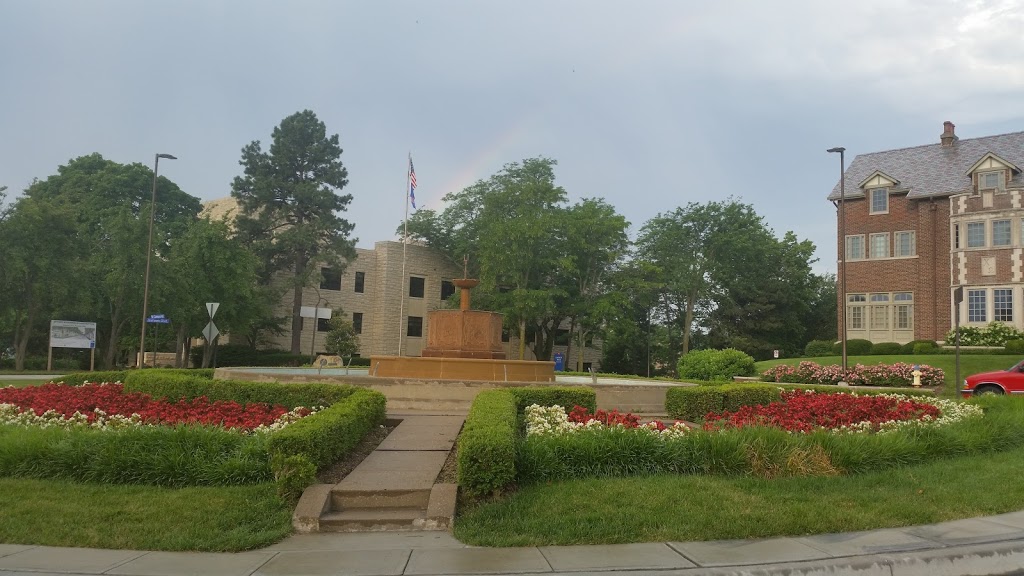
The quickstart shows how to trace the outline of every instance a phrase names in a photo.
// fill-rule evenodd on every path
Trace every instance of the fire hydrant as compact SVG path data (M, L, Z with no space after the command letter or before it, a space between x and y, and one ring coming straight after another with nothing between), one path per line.
M918 388L921 386L921 378L922 372L919 366L915 364L912 371L913 379L913 387Z

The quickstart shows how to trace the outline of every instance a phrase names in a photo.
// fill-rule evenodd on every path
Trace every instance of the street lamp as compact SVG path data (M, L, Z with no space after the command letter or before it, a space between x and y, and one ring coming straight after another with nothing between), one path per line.
M845 147L835 147L827 150L828 153L839 153L841 162L840 179L840 185L841 193L839 207L839 235L841 244L840 283L840 293L842 305L840 317L843 379L845 380L848 367L846 313L847 304L846 287L846 267L847 253L845 227Z
M175 156L169 154L157 153L155 157L152 185L151 210L149 220L148 243L146 257L146 265L144 281L144 293L140 341L139 366L140 369L144 367L145 345L147 310L152 248L156 198L157 179L159 159L163 158L171 160L177 160ZM155 350L154 352L154 366L155 364Z

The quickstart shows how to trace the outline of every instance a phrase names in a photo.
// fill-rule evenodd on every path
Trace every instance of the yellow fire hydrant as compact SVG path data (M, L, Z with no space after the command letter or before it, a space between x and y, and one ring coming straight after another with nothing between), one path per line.
M921 378L922 372L918 365L914 365L912 370L913 380L913 387L918 388L921 386Z

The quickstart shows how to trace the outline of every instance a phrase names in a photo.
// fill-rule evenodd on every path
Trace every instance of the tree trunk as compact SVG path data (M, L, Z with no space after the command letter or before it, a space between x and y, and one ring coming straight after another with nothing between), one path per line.
M519 355L518 360L525 360L525 347L526 327L526 323L525 319L520 319L519 324Z
M187 367L187 355L185 358L185 363L183 366L182 359L183 345L185 340L186 326L183 325L178 328L176 336L175 353L175 367L180 368Z
M301 310L303 291L303 285L297 281L301 274L305 264L304 260L301 256L297 256L295 261L294 276L293 280L296 284L293 291L292 315L291 324L292 328L291 349L291 354L297 355L301 353L302 319L300 314ZM316 326L312 326L312 330L316 331Z
M103 356L103 369L110 369L114 364L117 351L117 343L120 331L118 327L119 317L119 311L115 311L111 319L111 331L108 340L108 344ZM138 365L140 367L145 363L140 361ZM140 358L144 358L144 354L140 354Z
M24 370L27 353L27 346L31 336L31 332L34 319L31 300L29 300L25 317L21 327L18 339L15 344L16 349L15 354L15 369L19 371Z
M692 294L687 298L684 320L682 340L682 355L688 354L689 349L691 332L695 311L694 313L696 294Z

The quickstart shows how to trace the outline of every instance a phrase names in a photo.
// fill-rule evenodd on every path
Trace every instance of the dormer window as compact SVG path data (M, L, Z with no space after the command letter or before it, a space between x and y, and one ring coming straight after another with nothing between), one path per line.
M1001 169L997 171L983 172L978 174L978 187L980 191L991 190L1000 191L1004 189L1005 185L1005 178L1004 173Z
M889 208L888 197L888 188L874 188L869 190L870 204L870 214L883 214L888 213Z

